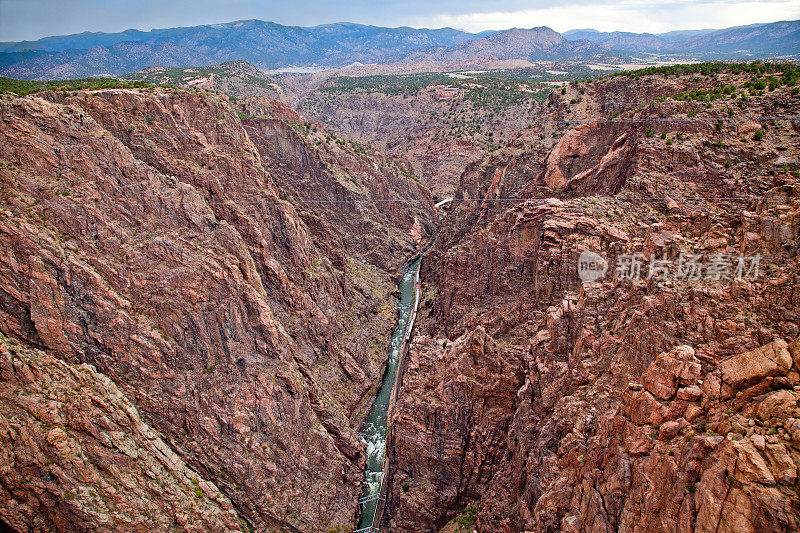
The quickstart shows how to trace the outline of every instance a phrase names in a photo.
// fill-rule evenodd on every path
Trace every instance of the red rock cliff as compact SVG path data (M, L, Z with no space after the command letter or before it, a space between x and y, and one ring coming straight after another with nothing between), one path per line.
M431 230L431 208L426 191L368 158L339 147L315 142L293 132L285 116L244 126L225 100L215 96L157 89L56 93L0 98L0 138L2 202L0 225L0 332L71 364L88 363L118 386L173 454L218 488L244 521L258 530L317 531L353 523L362 473L363 454L355 430L380 379L393 318L393 277L418 245L409 233L415 224ZM4 484L10 489L0 506L0 516L28 526L61 520L46 503L20 508L31 496L24 488ZM87 492L80 488L69 505L86 510ZM421 202L370 203L382 196ZM302 203L321 199L353 200L364 203ZM85 430L94 439L91 420Z
M472 199L455 204L424 267L424 302L392 424L390 513L392 531L437 531L454 518L482 532L562 531L798 531L800 500L797 496L800 443L796 437L800 375L797 356L800 201L798 122L787 120L753 122L752 117L797 116L798 101L788 88L737 99L719 98L705 103L652 99L690 89L747 81L732 75L715 78L684 77L606 80L583 86L586 94L573 113L594 119L577 128L547 126L560 138L549 148L536 143L537 131L521 134L521 143L466 169L456 197ZM613 277L617 257L638 252L645 262L679 254L763 254L759 279L672 281ZM612 271L600 281L584 285L577 276L577 258L586 249L607 256ZM565 117L566 102L579 96L575 86L565 96L552 96L550 118ZM512 205L495 200L517 195L529 199ZM613 99L635 103L620 107L603 103ZM765 132L762 140L753 139L755 129Z

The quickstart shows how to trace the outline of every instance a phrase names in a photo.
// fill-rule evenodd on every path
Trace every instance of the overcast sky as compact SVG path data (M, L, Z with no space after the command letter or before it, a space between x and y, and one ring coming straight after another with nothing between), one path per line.
M800 0L707 0L699 1L677 0L624 0L617 2L602 0L579 1L503 0L486 1L468 0L292 0L230 0L226 1L194 0L0 0L0 41L13 41L88 31L115 32L130 28L149 29L214 23L253 18L295 25L310 25L346 21L386 26L441 27L447 26L472 31L518 27L549 26L558 31L580 28L593 28L603 31L663 32L678 29L718 28L762 22L800 19Z

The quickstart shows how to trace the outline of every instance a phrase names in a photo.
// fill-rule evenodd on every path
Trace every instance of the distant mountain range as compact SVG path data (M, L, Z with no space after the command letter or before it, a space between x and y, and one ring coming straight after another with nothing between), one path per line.
M562 34L566 39L572 41L589 41L609 50L645 53L682 53L712 55L723 57L736 56L740 57L770 55L780 56L784 55L793 56L800 54L800 21L783 21L766 24L756 24L717 30L712 29L679 31L659 34L620 32L601 32L592 29L572 30Z
M400 60L412 51L430 47L451 46L475 38L476 35L447 28L439 29L388 28L345 23L324 25L308 28L282 25L258 20L248 20L222 24L155 30L148 32L133 30L115 34L89 33L42 39L38 41L17 43L0 43L0 74L20 78L59 78L95 75L117 75L159 65L174 67L205 66L233 60L246 60L262 69L302 65L341 66L355 62L370 63L386 63Z
M548 27L539 27L530 29L514 29L499 31L483 37L478 37L453 46L419 50L410 54L405 58L404 62L433 61L465 61L479 57L491 57L499 59L515 59L544 60L567 59L579 60L607 53L600 46L587 40L568 40Z
M391 28L345 23L308 27L287 26L258 20L246 20L229 23L147 31L129 30L118 33L87 33L49 37L34 41L0 42L0 75L26 79L50 79L95 76L115 76L159 65L171 67L207 66L227 61L244 60L264 70L293 66L340 67L355 63L385 63L432 61L459 61L485 57L534 60L582 60L604 56L649 53L710 58L781 56L800 56L800 20L738 27L719 30L693 30L654 34L619 32L605 33L590 29L569 31L561 35L548 28L516 29L475 34L449 28L437 29Z

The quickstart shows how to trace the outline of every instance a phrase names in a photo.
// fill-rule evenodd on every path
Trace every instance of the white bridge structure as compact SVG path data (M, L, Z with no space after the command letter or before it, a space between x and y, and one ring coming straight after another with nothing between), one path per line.
M448 198L446 198L440 201L435 204L435 207L438 208L454 200L453 196Z

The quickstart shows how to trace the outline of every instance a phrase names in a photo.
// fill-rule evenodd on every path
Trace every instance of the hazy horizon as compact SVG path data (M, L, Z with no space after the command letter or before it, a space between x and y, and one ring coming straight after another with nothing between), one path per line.
M558 32L586 28L602 31L625 31L637 33L660 33L678 30L718 29L751 24L800 19L800 2L794 0L742 1L708 0L697 2L677 0L654 0L646 2L610 3L599 1L555 4L539 1L501 0L485 11L485 3L469 0L462 1L448 0L434 4L420 0L392 1L372 4L366 0L324 2L317 0L304 0L290 5L269 1L235 0L223 4L209 0L168 2L112 0L102 2L95 0L0 0L0 41L38 40L44 37L92 32L116 33L131 29L150 31L154 29L220 24L255 19L291 26L313 26L337 23L366 24L385 27L442 28L448 27L473 33L522 27L548 26Z

